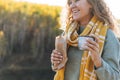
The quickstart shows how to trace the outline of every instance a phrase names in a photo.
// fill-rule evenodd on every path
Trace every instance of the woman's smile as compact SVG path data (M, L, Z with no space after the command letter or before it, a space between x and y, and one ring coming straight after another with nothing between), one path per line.
M72 9L72 12L73 14L80 13L80 10L76 9Z
M69 5L71 12L73 20L79 21L81 24L83 21L84 20L85 23L85 21L89 22L85 19L82 18L86 18L84 17L89 18L91 16L90 11L91 5L85 0L79 0L75 2L74 0L71 0Z

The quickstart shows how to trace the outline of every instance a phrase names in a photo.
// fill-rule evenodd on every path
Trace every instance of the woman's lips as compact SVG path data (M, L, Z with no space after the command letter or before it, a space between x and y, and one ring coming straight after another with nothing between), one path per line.
M81 11L79 10L73 9L72 12L74 14L79 13Z
M80 11L74 11L71 13L76 14L80 13Z

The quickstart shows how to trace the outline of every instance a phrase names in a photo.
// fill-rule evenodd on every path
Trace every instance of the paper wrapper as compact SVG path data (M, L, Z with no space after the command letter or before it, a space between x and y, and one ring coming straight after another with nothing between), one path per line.
M55 49L61 53L63 57L62 63L61 61L60 64L57 64L52 67L57 70L58 70L64 67L68 59L67 56L67 44L66 40L64 36L57 36L55 40Z

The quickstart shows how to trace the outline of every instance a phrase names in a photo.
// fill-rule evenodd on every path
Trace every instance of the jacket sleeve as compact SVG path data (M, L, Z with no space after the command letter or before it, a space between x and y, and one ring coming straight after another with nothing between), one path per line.
M120 43L111 30L108 30L107 33L106 39L102 55L102 66L101 67L96 69L95 71L98 77L98 80L120 80Z

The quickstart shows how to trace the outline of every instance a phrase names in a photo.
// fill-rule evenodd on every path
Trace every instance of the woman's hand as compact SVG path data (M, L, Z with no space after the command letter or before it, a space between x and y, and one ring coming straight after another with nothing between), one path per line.
M60 64L63 59L63 57L61 53L56 50L53 50L51 56L51 62L53 65L57 65Z
M89 50L91 53L91 57L96 68L98 68L102 66L102 62L101 58L99 54L99 43L98 45L99 41L99 38L96 36L92 34L91 36L95 38L95 41L91 40L92 39L87 39L86 47L88 51Z

